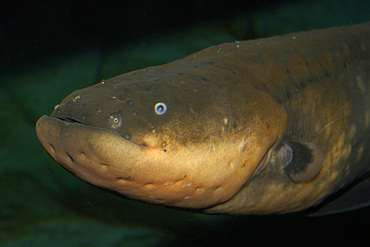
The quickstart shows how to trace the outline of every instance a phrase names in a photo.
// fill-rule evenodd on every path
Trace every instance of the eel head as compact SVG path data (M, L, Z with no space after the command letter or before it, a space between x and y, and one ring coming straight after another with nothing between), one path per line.
M145 81L141 79L148 71L135 72L116 77L85 89L78 90L66 97L50 116L42 116L36 124L37 135L42 145L52 158L77 177L89 183L115 192L126 197L150 203L193 209L207 209L228 201L233 198L266 158L271 147L275 145L285 131L286 117L285 111L269 97L252 88L236 90L206 83L210 78L206 79L183 73L168 78L164 75L159 84L155 69ZM232 98L226 96L228 90L234 90ZM250 92L245 96L246 89Z

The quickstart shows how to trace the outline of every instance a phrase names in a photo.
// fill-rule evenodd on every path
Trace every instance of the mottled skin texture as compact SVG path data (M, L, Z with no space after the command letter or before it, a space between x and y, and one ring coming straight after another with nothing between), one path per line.
M49 117L43 116L36 124L37 135L45 150L61 165L83 180L95 185L141 201L183 208L198 209L206 213L258 214L291 212L304 209L317 204L326 197L369 171L369 147L370 99L369 94L370 46L370 22L357 25L291 34L263 39L223 44L214 46L174 62L121 75L85 89L75 91L64 100ZM306 181L292 181L283 169L288 164L278 149L287 141L303 143L313 146L322 154L319 169ZM162 115L156 115L154 105L159 102L165 103L169 109Z

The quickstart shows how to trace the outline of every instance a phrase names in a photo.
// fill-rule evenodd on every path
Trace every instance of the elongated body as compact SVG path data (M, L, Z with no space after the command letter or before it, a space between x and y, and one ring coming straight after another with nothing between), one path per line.
M145 202L198 210L209 213L246 214L258 214L291 212L304 209L319 203L329 195L350 183L365 176L370 171L369 140L370 105L369 88L370 52L370 22L356 25L291 34L263 39L217 45L168 64L148 68L121 75L84 89L75 91L62 102L49 117L42 116L35 126L39 140L51 157L79 178L90 183Z

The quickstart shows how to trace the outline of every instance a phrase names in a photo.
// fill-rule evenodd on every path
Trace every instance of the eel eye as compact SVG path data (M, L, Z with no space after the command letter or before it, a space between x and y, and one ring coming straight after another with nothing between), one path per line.
M167 111L167 107L165 103L160 103L162 102L158 103L154 106L154 110L157 115L162 115Z
M109 122L110 126L114 129L117 129L121 127L122 123L122 115L119 113L114 113L116 114L111 114L109 118Z

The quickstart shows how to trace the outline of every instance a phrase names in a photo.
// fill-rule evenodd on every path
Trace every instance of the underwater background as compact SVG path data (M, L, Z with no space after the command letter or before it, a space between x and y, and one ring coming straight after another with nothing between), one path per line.
M0 246L220 246L364 246L370 243L369 229L370 213L369 208L341 214L321 217L307 217L306 212L277 216L233 216L205 215L145 204L121 198L84 183L70 174L49 157L38 142L33 126L41 115L50 115L56 104L73 91L129 71L172 61L215 44L246 39L266 37L278 34L370 21L370 0L301 0L219 1L215 0L185 1L26 1L15 1L2 1L0 12L0 181Z

